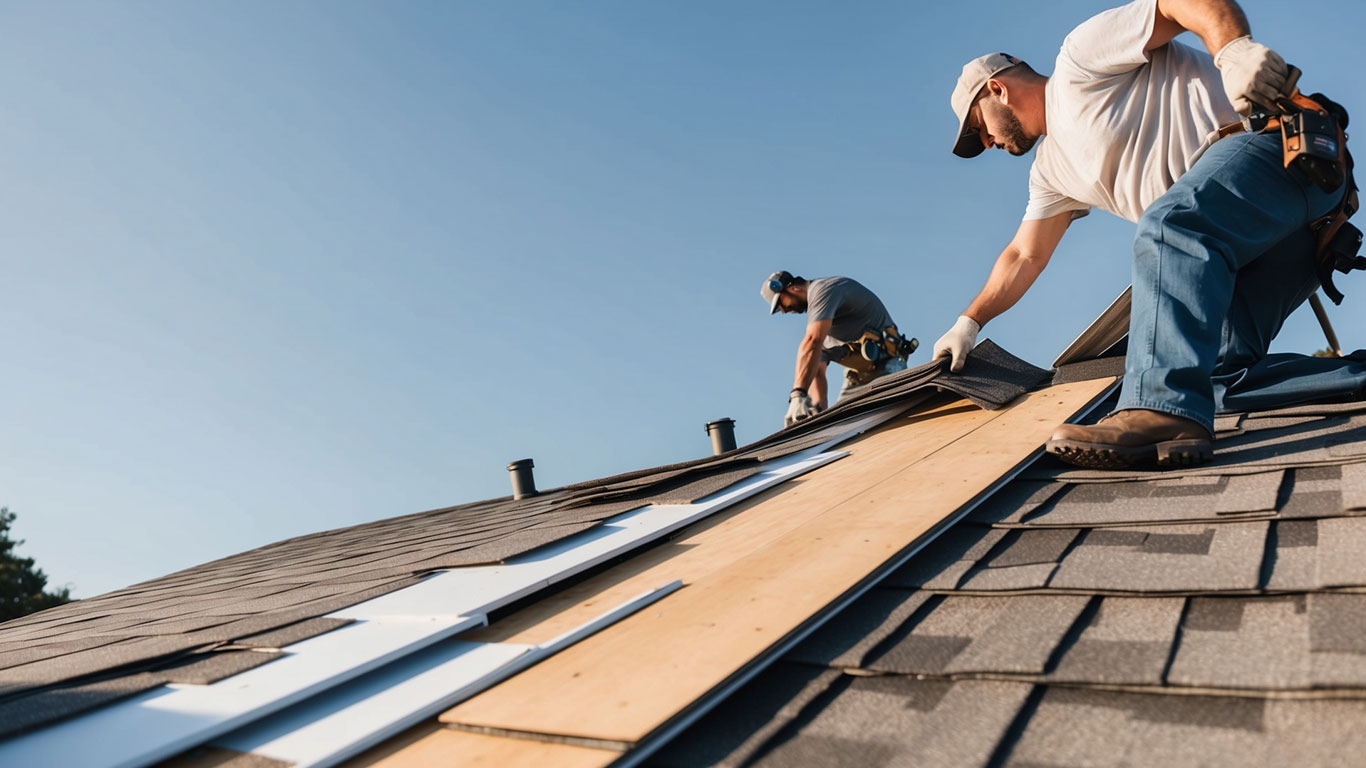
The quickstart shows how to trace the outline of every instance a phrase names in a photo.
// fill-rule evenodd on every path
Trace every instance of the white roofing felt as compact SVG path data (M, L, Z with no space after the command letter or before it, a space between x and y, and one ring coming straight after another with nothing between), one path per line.
M435 645L268 718L262 719L213 741L212 746L285 761L297 768L322 768L336 764L497 683L684 586L679 579L632 598L600 616L543 644L468 642L454 639Z

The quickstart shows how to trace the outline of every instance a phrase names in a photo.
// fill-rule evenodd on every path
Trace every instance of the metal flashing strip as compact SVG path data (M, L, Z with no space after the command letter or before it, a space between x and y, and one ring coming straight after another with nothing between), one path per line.
M296 768L322 768L335 765L526 668L683 587L682 581L677 580L636 596L597 617L543 644L465 642L454 638L427 649L275 715L242 728L214 741L210 746L292 764Z
M763 654L753 659L746 666L643 740L611 764L611 768L631 768L641 764L662 747L798 645L809 636L852 604L886 577L901 567L944 532L965 518L978 506L1020 474L1044 454L1041 446L955 512L906 548ZM1102 391L1067 421L1072 424L1083 419L1115 391L1116 383Z
M1063 350L1051 366L1055 369L1064 365L1097 357L1103 353L1127 335L1131 303L1132 286L1125 289L1097 319Z
M291 645L279 661L206 685L172 684L52 726L0 742L0 765L81 766L85 768L129 768L151 764L291 705L325 689L336 686L464 630L485 625L484 617L435 617L426 622L364 621Z

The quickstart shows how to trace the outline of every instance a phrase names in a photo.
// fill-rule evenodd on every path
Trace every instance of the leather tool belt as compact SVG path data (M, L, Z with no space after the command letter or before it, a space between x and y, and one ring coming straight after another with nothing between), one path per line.
M918 348L918 339L903 337L893 323L881 331L868 330L856 341L843 344L844 355L832 361L861 373L870 373L877 370L889 359L908 356Z

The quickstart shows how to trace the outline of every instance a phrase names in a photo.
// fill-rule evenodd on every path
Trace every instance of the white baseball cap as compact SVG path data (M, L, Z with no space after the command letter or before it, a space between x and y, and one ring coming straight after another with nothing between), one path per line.
M976 96L989 79L1002 71L1023 63L1019 58L1000 52L985 55L968 62L963 68L951 97L951 106L959 120L959 127L952 153L961 157L970 158L981 154L985 149L977 131L969 130L967 126L968 115Z

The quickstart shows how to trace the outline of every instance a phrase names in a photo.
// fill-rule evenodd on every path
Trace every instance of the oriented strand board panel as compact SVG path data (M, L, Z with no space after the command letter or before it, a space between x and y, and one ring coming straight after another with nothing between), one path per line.
M898 436L886 450L838 463L862 468L860 475L831 483L809 475L801 501L778 495L773 501L804 522L774 538L752 542L749 553L700 577L678 573L688 586L646 610L441 715L441 721L477 729L487 728L594 739L625 744L638 742L741 669L1034 453L1057 426L1110 387L1111 379L1077 382L1028 394L1000 412L950 412L909 425L902 423L881 434Z
M428 732L419 731L410 738L379 746L343 764L344 768L600 768L620 757L620 752L454 731L445 729L435 729Z

